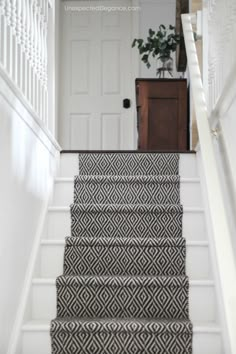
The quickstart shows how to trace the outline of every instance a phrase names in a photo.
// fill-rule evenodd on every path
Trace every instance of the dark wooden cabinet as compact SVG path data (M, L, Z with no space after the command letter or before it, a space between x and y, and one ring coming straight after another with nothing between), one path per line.
M138 119L138 135L139 137L138 148L142 150L153 150L176 151L180 150L184 151L188 149L188 100L187 81L184 79L136 79L136 96Z

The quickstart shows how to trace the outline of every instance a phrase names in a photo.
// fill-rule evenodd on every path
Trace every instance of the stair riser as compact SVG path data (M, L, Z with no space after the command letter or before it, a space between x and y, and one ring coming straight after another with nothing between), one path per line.
M185 349L180 352L183 354L192 354L191 348L192 348L192 334L182 334L176 335L165 333L154 334L152 333L118 333L88 333L87 331L74 334L67 334L66 341L61 339L64 334L64 330L53 335L52 354L64 354L68 342L76 343L76 348L72 353L89 354L108 354L112 353L121 354L139 354L145 352L149 354L154 354L159 353L164 354L167 352L162 349L167 347L167 343L171 341L180 345ZM177 347L173 345L168 347ZM60 346L57 344L60 343Z
M44 232L45 238L56 239L65 239L65 237L71 235L71 222L70 213L69 209L65 211L58 211L50 210L48 214L48 220L45 225L45 229ZM193 241L206 240L206 229L203 212L199 211L193 211L188 212L184 212L183 217L183 237L188 241Z
M80 246L81 247L70 246L65 248L64 269L63 275L106 275L110 276L115 275L128 275L132 276L139 275L151 275L155 276L162 275L170 276L179 275L185 275L185 246L173 247L152 247L154 248L135 246L127 247L116 246L110 247L100 245L96 247Z
M22 354L51 354L51 340L49 332L49 328L48 331L23 331L23 347ZM223 354L223 348L221 339L221 335L218 333L210 333L204 332L202 333L194 333L193 338L193 354Z
M168 175L173 174L177 175L179 171L179 154L173 154L169 153L163 154L146 152L145 154L141 153L126 153L120 152L119 154L115 153L97 153L89 154L83 153L79 154L79 171L80 175L124 175L122 176L131 175Z
M59 176L64 177L70 177L74 176L78 174L78 154L62 154L61 156L61 160ZM190 177L188 178L196 177L198 176L197 169L196 157L195 154L180 154L180 158L179 173L182 177Z
M180 200L184 207L201 207L202 205L201 190L199 181L194 181L188 180L190 181L186 181L180 182ZM51 205L54 206L69 206L73 202L74 194L74 187L73 180L69 181L63 181L57 180L55 184L54 195Z
M111 179L94 180L94 178L86 181L80 178L79 180L74 182L74 203L79 203L86 204L90 203L97 204L180 204L179 185L179 181L174 177L174 182L165 180L163 183L155 182L148 182L146 183L142 180L138 182L136 178L135 180L129 178L123 179L118 182L111 182Z
M214 286L194 285L190 284L189 295L189 308L190 318L194 323L201 322L207 323L208 322L213 322L217 320L217 317L215 303L215 290ZM56 286L52 284L36 284L34 283L32 287L32 318L36 320L50 320L56 317Z
M125 206L120 207L114 206L95 206L91 207L79 206L76 204L71 205L71 235L74 237L80 236L85 237L129 237L133 238L138 237L144 238L149 237L182 237L182 211L180 206L165 206L164 208L156 205L147 207L141 206L133 206L135 207Z
M188 319L188 284L180 282L178 285L170 285L164 286L157 284L140 284L129 285L99 284L99 285L71 283L67 283L57 286L57 317L110 318L155 318L164 319L168 318L175 319Z
M212 279L212 273L210 267L209 255L209 251L207 246L187 246L186 255L186 274L189 276L190 280ZM63 244L59 245L42 245L41 248L40 257L39 272L37 275L38 277L47 278L53 278L58 276L63 273L63 267L64 247L66 247ZM198 260L201 259L201 262Z

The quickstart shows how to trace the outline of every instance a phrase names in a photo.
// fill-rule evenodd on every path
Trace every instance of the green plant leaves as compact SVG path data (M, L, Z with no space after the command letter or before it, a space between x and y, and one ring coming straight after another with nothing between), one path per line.
M167 48L167 44L168 43L165 42L161 43L159 47L161 51L165 50Z
M175 28L173 25L169 25L168 28L165 25L161 24L156 32L150 28L148 32L148 36L147 37L146 42L142 39L134 39L132 43L132 47L138 46L137 47L141 56L141 60L145 63L148 68L150 68L149 56L151 55L153 58L158 57L156 58L170 57L172 52L176 52L177 45L180 41L180 36L175 32Z
M142 56L142 61L144 61L146 63L148 60L148 55L146 54Z
M139 39L137 40L138 44L138 48L140 48L143 44L144 40L143 39Z
M152 37L153 37L153 36L155 33L156 32L151 29L149 29L149 36Z
M137 40L138 39L134 39L132 43L132 48L135 47Z

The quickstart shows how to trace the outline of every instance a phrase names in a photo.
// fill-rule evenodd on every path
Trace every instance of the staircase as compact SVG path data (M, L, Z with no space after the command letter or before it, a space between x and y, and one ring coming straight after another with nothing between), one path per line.
M179 330L183 334L183 325L186 330L184 339L189 347L191 335L191 324L188 320L188 279L185 275L184 263L186 242L186 273L189 278L189 315L193 325L193 354L223 354L221 330L218 319L215 287L209 255L209 245L206 232L201 194L200 181L198 177L195 154L180 154L179 168L180 180L180 200L183 207L183 231L178 226L177 232L173 233L174 223L168 230L160 225L158 233L167 238L161 239L146 236L145 225L152 223L150 219L144 220L141 225L130 227L130 220L125 220L127 233L121 238L108 238L114 231L115 215L112 224L104 228L101 234L96 222L90 223L86 215L96 212L97 217L114 212L109 204L119 204L115 209L115 214L130 216L126 204L128 199L133 206L132 215L140 212L150 216L160 212L160 206L173 204L169 212L182 214L177 188L178 184L178 169L167 185L167 192L152 194L148 190L143 195L151 203L141 207L144 201L139 199L141 194L135 193L137 178L141 184L159 184L169 178L150 173L150 177L135 177L134 170L131 174L132 163L127 174L124 170L118 177L114 174L109 177L103 177L101 171L90 171L90 177L81 176L81 172L88 175L87 164L80 168L80 177L75 178L75 195L74 191L74 176L78 174L78 154L62 154L60 176L56 179L54 195L45 224L38 260L32 285L28 309L22 329L21 354L51 354L50 325L51 319L56 317L56 285L58 298L58 313L60 317L52 322L51 332L54 339L54 354L80 352L72 346L69 352L59 349L57 331L62 330L65 335L66 324L70 325L70 317L76 316L87 317L85 321L73 320L73 327L85 329L93 317L104 317L108 320L96 321L98 328L109 328L112 317L122 317L119 321L115 322L117 331L126 329L128 325L144 333L145 352L153 353L145 341L151 333L147 331L147 322L139 320L144 317L149 318L149 326L158 333L169 325L164 319L168 318L175 322L178 318ZM168 282L178 279L177 287L181 293L182 302L177 295L175 304L167 307L162 295L163 307L158 307L160 303L151 307L145 306L145 297L148 293L143 292L136 303L135 293L140 289L151 288L157 290L163 288L173 291L173 283ZM96 295L95 289L105 289L106 305L101 309L102 296L92 303L87 301L85 306L78 307L80 303L75 287ZM114 289L133 289L122 294L133 300L133 307L122 306L122 302L114 301L118 293ZM152 264L149 252L154 249L157 254L167 254L160 261ZM105 193L107 178L117 188L111 193ZM104 206L98 208L95 203L88 211L88 201L99 202ZM100 353L95 341L90 349L90 353ZM127 190L128 175L132 175L133 186ZM72 298L76 299L73 308L68 303ZM90 254L90 262L86 261L85 254ZM163 170L159 175L167 175L170 173ZM132 324L132 317L140 318ZM109 249L106 253L107 259L103 258L104 251ZM135 261L135 266L131 260L131 252ZM71 227L70 211L72 215L72 233ZM120 264L126 258L127 264ZM170 349L166 353L176 353ZM92 232L94 237L87 238ZM118 255L114 262L114 253ZM154 225L151 233L156 231ZM65 262L63 270L64 250ZM73 198L75 203L71 206ZM124 303L128 298L123 298ZM72 234L72 237L64 238Z

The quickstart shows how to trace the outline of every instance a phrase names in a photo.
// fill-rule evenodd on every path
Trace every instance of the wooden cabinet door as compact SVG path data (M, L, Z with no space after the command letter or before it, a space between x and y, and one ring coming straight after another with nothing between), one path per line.
M146 150L188 150L188 123L187 100L187 85L186 80L172 80L153 79L146 80L142 79L136 81L137 97L137 101L139 121L138 129L139 133L139 149Z

